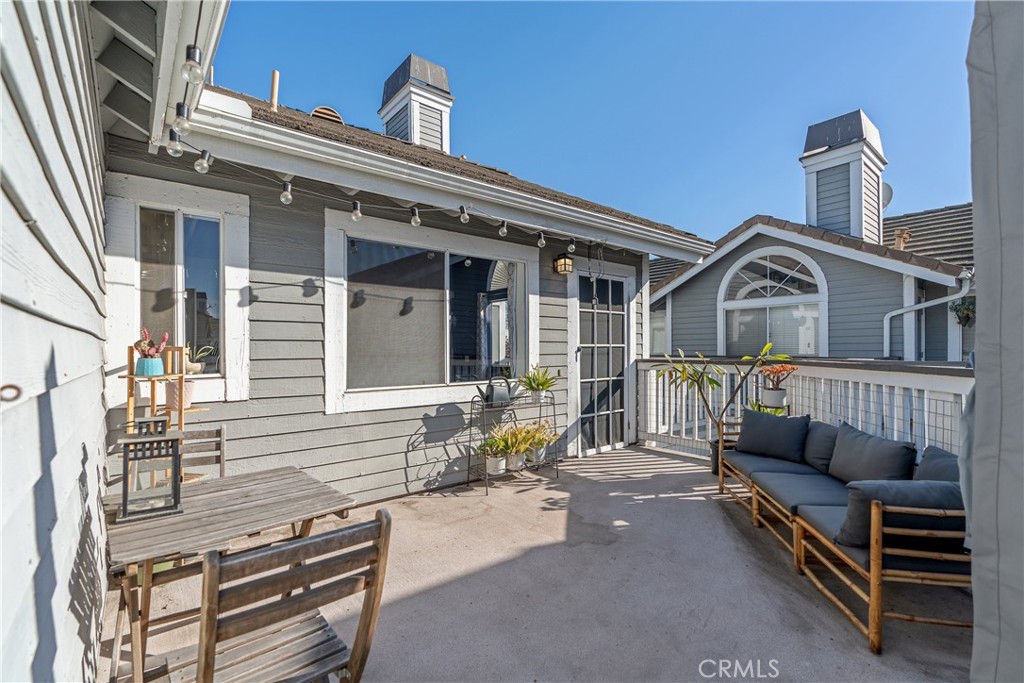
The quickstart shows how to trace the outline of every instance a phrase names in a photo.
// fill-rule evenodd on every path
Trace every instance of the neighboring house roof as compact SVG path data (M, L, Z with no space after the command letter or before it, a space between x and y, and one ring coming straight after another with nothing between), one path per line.
M794 223L766 215L757 215L739 225L715 243L715 251L696 263L685 263L667 277L652 286L652 295L657 299L664 293L692 277L710 264L716 262L756 234L768 234L784 240L809 242L812 247L864 261L871 261L875 265L901 271L913 271L925 276L930 272L939 280L950 282L962 274L963 267L926 256L866 242L860 239L805 225Z
M517 178L508 172L436 150L354 126L313 117L307 113L281 105L273 112L268 101L219 87L207 85L207 90L243 100L252 109L252 118L300 132L349 145L411 163L530 195L548 201L630 222L652 230L693 240L709 245L708 241L693 234L670 226L542 186Z
M923 256L929 257L964 267L974 267L974 244L972 203L957 205L885 218L883 222L884 240L885 246L892 246L895 241L895 230L901 228L907 229L912 234L904 250Z
M681 266L690 262L679 259L664 257L660 257L649 260L649 280L652 285L662 280L673 273Z

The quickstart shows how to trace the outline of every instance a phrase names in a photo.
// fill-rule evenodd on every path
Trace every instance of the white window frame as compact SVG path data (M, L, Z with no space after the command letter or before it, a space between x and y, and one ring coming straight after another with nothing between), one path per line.
M137 338L141 326L140 213L142 209L174 212L176 237L180 237L183 216L187 215L218 220L220 224L222 374L191 375L189 379L194 381L193 402L198 403L248 400L250 394L249 253L249 196L131 175L108 173L105 182L107 284L108 288L107 349L108 369L117 369L124 362L126 350ZM122 382L108 384L108 400L112 406L126 401L126 388ZM183 284L183 242L178 238L176 246L176 289L180 294Z
M732 264L721 280L717 298L717 354L725 356L727 346L727 311L741 309L765 309L782 306L818 304L819 322L818 357L827 357L829 340L828 329L828 285L823 271L813 259L804 252L790 247L780 246L762 247L745 253ZM817 294L793 295L773 298L738 300L727 300L729 287L735 275L751 261L771 256L783 256L797 261L808 269L816 280L818 290Z
M352 221L349 212L325 208L324 258L325 390L325 413L332 414L453 403L469 402L487 382L448 383L422 386L348 389L347 384L347 239L355 238L426 249L448 250L459 255L524 263L526 267L527 309L527 361L530 366L539 363L540 351L539 328L539 249L525 246L420 226L413 228L407 223L365 216L357 223Z

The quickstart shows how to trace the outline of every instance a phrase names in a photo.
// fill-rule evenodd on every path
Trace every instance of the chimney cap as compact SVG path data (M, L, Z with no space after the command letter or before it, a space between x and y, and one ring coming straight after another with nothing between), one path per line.
M807 132L802 159L825 151L862 141L867 142L879 156L884 157L880 135L879 131L862 110L858 109L852 112L809 126Z
M450 89L446 69L440 66L414 54L410 54L388 78L385 83L382 102L382 109L407 83L412 82L429 88L451 98Z

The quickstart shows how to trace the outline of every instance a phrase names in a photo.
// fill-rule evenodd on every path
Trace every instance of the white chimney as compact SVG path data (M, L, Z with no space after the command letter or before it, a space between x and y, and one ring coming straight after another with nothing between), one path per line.
M808 127L804 151L800 159L805 170L806 192L806 223L819 228L857 237L876 244L882 244L882 173L887 162L884 156L879 132L861 109Z
M451 95L445 68L412 54L387 79L384 88L382 106L378 112L384 127L384 134L445 152L450 153L449 116L454 99Z

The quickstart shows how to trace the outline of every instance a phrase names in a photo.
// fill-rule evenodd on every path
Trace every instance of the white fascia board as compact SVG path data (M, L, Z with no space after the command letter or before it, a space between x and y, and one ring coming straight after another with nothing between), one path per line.
M386 121L402 106L411 100L427 104L442 110L447 110L451 108L455 98L448 97L409 81L382 107L378 111L378 115L382 120Z
M958 286L959 278L934 271L930 269L905 263L844 246L761 224L757 224L721 248L702 259L697 264L660 289L653 295L652 304L665 296L671 291L697 275L710 265L720 260L757 235L763 235L820 251L824 251L880 268L906 274L950 287Z
M889 162L870 145L862 141L854 143L808 156L801 157L800 162L807 171L816 171L834 166L864 157L870 158L876 166L883 167Z
M601 214L572 207L524 193L447 173L355 147L220 110L210 110L202 106L193 116L189 142L197 147L210 149L216 156L280 173L285 173L440 207L455 207L460 205L502 218L529 229L585 240L606 241L617 247L692 261L711 250L710 246L699 239L660 233L655 230Z

